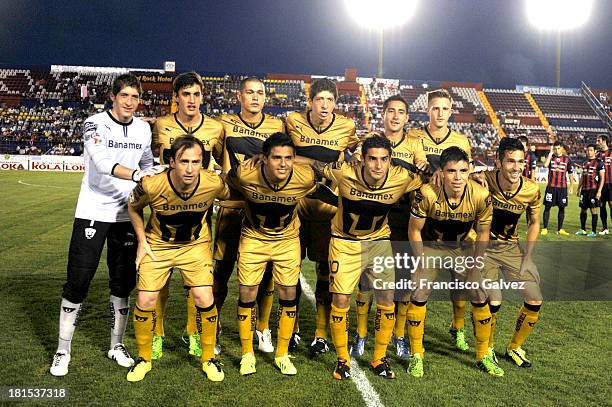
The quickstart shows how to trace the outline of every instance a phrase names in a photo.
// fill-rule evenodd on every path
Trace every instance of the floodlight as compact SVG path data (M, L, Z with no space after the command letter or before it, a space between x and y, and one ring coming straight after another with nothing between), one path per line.
M367 28L375 30L382 30L401 25L413 16L416 10L417 0L380 0L376 1L364 0L345 0L345 4L348 11L352 18L359 24Z
M585 24L591 13L594 0L526 0L526 10L529 21L536 27L543 30L567 30L576 28Z

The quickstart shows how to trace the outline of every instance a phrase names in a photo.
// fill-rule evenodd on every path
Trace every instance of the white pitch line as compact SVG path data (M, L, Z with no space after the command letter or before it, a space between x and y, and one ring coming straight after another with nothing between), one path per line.
M18 183L22 185L37 187L50 188L56 188L61 189L72 188L70 187L57 186L49 185L45 185L33 184L27 183L21 180L18 180Z
M351 358L351 376L367 407L384 407L379 395L373 387L365 375L364 371L359 366L358 362L353 358ZM314 306L316 305L316 301L314 293L312 289L302 274L300 277L302 292Z

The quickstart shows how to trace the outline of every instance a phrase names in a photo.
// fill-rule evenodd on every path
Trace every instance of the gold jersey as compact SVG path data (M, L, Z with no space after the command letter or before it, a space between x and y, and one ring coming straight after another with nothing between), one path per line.
M341 115L333 114L331 122L326 128L316 129L310 119L310 111L289 113L286 120L287 132L292 139L296 147L296 154L305 157L326 163L344 161L344 151L355 147L360 143L356 134L355 125L352 120ZM318 200L304 199L299 205L299 214L303 219L311 221L329 221L334 215L336 208ZM325 183L329 186L329 181Z
M392 207L405 194L419 188L422 184L421 178L413 172L398 166L391 166L384 180L378 185L368 185L364 178L364 165L353 167L345 163L334 163L326 166L323 171L325 177L333 181L339 191L339 200L338 209L332 220L332 236L339 238L351 240L373 240L388 239L390 235L390 229L388 223L388 214Z
M242 235L250 238L262 240L276 240L296 238L299 234L300 222L297 215L297 206L299 201L307 195L316 191L317 187L315 175L313 169L306 165L294 164L292 172L282 184L272 184L265 176L262 163L251 169L249 169L241 165L231 169L228 175L227 181L232 188L236 190L244 197L245 205L245 216L243 220Z
M469 141L465 136L460 134L449 128L447 134L439 140L431 135L426 125L425 127L416 129L410 129L408 133L408 138L417 138L421 140L423 145L423 149L430 167L430 170L433 172L440 168L440 156L444 150L452 146L456 146L464 150L467 154L470 161L471 161L471 149Z
M170 148L175 139L183 135L190 134L202 141L205 150L203 156L203 161L202 168L212 169L212 164L211 155L222 136L223 128L221 124L212 118L203 114L200 123L194 127L185 127L178 119L176 113L157 118L153 129L152 142L153 146L160 145L160 160L161 164L168 164L170 156Z
M151 209L151 214L145 230L147 241L154 250L172 249L211 241L211 235L206 218L206 214L213 204L215 198L228 199L230 194L229 188L215 172L207 170L201 170L197 181L192 191L187 193L178 192L171 180L171 170L167 170L152 177L146 177L134 188L129 198L129 205L140 210L148 205Z
M508 193L502 190L499 182L500 170L484 171L484 173L492 199L493 213L490 235L491 240L498 240L518 242L517 226L524 211L538 219L541 206L541 201L540 190L537 184L532 180L522 176L517 190L513 193Z
M449 201L443 187L439 187L428 184L423 185L416 194L411 211L413 216L426 219L425 224L421 233L423 241L450 242L464 241L474 226L491 224L493 210L489 191L473 180L468 180L460 201L457 205L452 205Z
M244 161L262 152L262 146L264 141L272 134L279 132L284 132L284 125L283 121L275 117L263 113L260 123L253 125L243 120L239 112L238 114L225 114L220 117L219 120L223 127L223 131L221 139L216 148L214 154L216 160L222 167L223 173L228 173L230 169L237 166ZM245 204L241 201L221 201L220 206L232 208L241 208Z

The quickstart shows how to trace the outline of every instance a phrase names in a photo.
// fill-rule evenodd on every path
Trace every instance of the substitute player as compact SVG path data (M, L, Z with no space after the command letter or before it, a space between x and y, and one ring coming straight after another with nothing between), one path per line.
M293 112L289 114L286 121L287 131L296 146L296 155L308 159L303 162L319 161L329 163L344 160L345 151L354 149L359 141L355 133L354 121L334 112L338 95L336 84L329 79L323 78L314 81L310 86L309 95L310 110L303 112ZM299 203L299 214L302 224L300 232L302 244L302 255L316 262L317 283L315 291L317 315L315 336L310 348L310 355L314 356L328 351L327 336L331 299L329 293L328 249L331 229L330 222L336 211L336 207L308 198ZM326 185L331 186L328 180Z
M587 158L582 166L582 173L577 190L577 196L580 198L579 203L581 209L580 216L581 229L575 234L579 236L597 237L598 209L601 205L600 202L602 195L602 191L605 184L605 170L603 162L596 157L596 145L592 144L588 144L586 150ZM591 215L591 232L587 234L586 230L587 210L590 209Z
M525 136L521 136L517 138L523 146L525 153L525 165L524 169L523 174L527 178L535 181L536 172L537 168L537 157L534 151L531 151L531 147L528 138Z
M100 259L105 242L107 243L107 262L109 270L110 306L112 321L110 349L106 355L124 367L130 367L134 363L123 343L129 308L129 296L135 285L136 273L134 262L136 251L134 232L127 213L127 198L135 183L145 175L153 175L153 156L151 150L151 132L148 124L133 116L138 106L142 90L140 82L134 75L126 74L117 77L112 86L112 109L90 117L84 122L83 129L85 170L78 199L69 250L66 282L63 287L60 311L58 347L49 372L55 376L66 376L71 356L71 344L82 303L86 297Z
M424 351L423 344L426 304L439 270L448 269L451 273L454 283L469 283L478 285L469 287L476 349L477 367L493 376L503 376L504 372L487 352L490 333L491 313L484 294L480 288L482 261L488 240L492 216L491 199L487 190L476 182L468 179L470 170L469 158L466 152L458 147L450 147L442 152L440 159L442 174L442 186L427 184L422 187L414 200L409 225L409 238L414 256L420 256L428 262L418 264L412 280L415 284L407 314L408 332L412 354L408 371L413 377L422 377L424 373L423 364ZM474 227L477 233L475 248L464 241ZM435 261L435 259L441 257L454 259L452 268Z
M134 382L142 380L152 367L152 350L153 334L157 322L156 305L160 291L167 283L173 270L181 271L185 287L189 287L196 309L196 329L200 336L202 369L210 381L222 381L224 377L220 362L213 357L217 326L217 311L213 301L212 288L213 282L211 236L206 216L216 198L226 199L230 196L228 187L216 173L203 169L204 144L193 135L185 135L174 139L167 157L170 168L163 173L145 179L131 192L128 210L138 241L138 251L136 259L138 270L137 286L139 291L134 312L134 329L140 357L127 375L127 381ZM150 206L151 213L145 230L143 208Z
M498 148L496 165L498 169L475 174L485 178L492 198L493 212L490 234L490 243L487 249L483 279L496 283L501 273L506 282L521 282L524 287L521 291L524 303L518 313L512 338L506 349L505 357L520 367L531 367L531 362L526 358L526 353L521 347L537 321L542 303L542 296L539 284L539 275L532 259L540 227L540 220L541 199L538 184L524 175L524 166L528 165L523 147L518 139L506 137L501 140ZM488 345L488 353L493 359L497 360L494 348L494 341L497 318L501 305L501 290L492 285L488 292L491 315L491 332ZM520 248L517 230L519 219L526 212L529 222L527 232L527 243L525 249Z
M309 166L294 164L295 154L295 147L290 137L283 133L274 133L265 140L262 147L264 160L253 166L246 163L230 170L227 180L231 187L241 193L245 201L243 224L239 244L238 270L239 296L237 320L239 335L242 347L242 356L240 364L240 375L249 375L256 372L256 361L253 350L253 331L256 326L255 304L258 289L268 263L272 263L273 276L279 295L279 317L275 363L283 375L295 375L297 371L288 355L288 349L294 326L296 315L296 286L299 280L300 266L300 248L299 235L300 221L297 213L298 201L317 190L317 186L314 172Z
M550 152L545 161L544 166L548 168L548 184L545 191L544 202L543 227L541 230L541 235L547 235L550 216L550 211L553 206L559 207L558 217L557 234L568 237L569 233L563 229L565 210L568 203L567 177L569 173L570 185L570 189L569 194L573 193L574 178L573 177L573 164L570 158L564 154L564 147L561 142L557 141L551 147Z
M354 167L346 163L334 163L323 166L321 162L315 164L325 178L337 185L339 194L338 209L332 221L332 235L329 248L330 290L332 297L330 328L338 359L333 375L334 379L342 380L350 377L350 362L348 344L348 315L351 295L363 275L376 290L375 345L371 367L378 376L389 379L396 377L386 356L387 347L395 324L394 300L394 289L384 284L395 283L395 269L387 267L379 272L372 269L375 258L393 258L392 246L389 240L391 232L388 223L388 216L391 209L404 195L419 188L422 184L421 178L415 173L400 166L391 166L392 150L390 139L380 136L373 136L365 139L362 145L362 163Z
M224 130L215 155L216 161L221 164L223 173L227 174L230 170L246 160L261 153L263 143L271 134L284 131L284 124L280 119L263 113L266 96L264 83L256 77L247 77L242 80L237 95L240 106L240 112L236 114L226 114L219 117ZM219 314L228 294L228 283L237 258L242 216L243 201L222 201L216 218L214 256L215 261L214 272L215 281L213 291ZM265 352L274 352L269 322L273 302L274 284L269 266L262 281L262 285L258 291L258 314L256 332L259 350Z
M192 134L201 141L204 147L202 162L202 169L212 169L212 152L222 136L223 128L217 121L201 113L200 109L203 99L204 84L200 76L194 72L187 72L177 76L173 82L173 92L178 108L176 113L167 115L160 118L155 122L153 133L153 148L160 150L159 156L161 164L168 164L172 143L180 136L186 134ZM165 313L169 294L169 279L167 284L160 292L156 307L157 322L156 329L153 339L153 360L161 358L163 354L163 340L165 335L164 324ZM201 356L199 337L196 328L196 309L188 287L186 287L187 295L187 316L186 331L189 338L189 354L196 356Z
M463 135L450 129L448 125L452 112L452 97L446 89L439 89L427 93L428 106L427 110L429 119L428 124L419 129L412 129L408 132L409 137L418 137L422 142L432 175L432 181L436 186L441 184L440 178L442 173L440 166L440 157L442 152L449 147L456 146L465 151L471 164L471 150L469 140ZM465 308L467 303L465 293L461 290L451 290L451 298L453 306L453 316L449 331L458 350L465 351L469 350L469 346L465 338Z
M607 135L602 134L597 137L597 144L599 148L598 157L603 163L605 168L605 176L604 187L602 191L601 204L601 212L600 214L603 230L598 234L603 235L609 235L608 224L608 206L610 209L610 216L612 220L612 149L610 146L610 141Z
M391 143L392 148L391 161L392 165L400 166L414 172L426 170L428 165L423 149L422 141L415 137L407 137L404 129L409 117L408 112L408 103L399 95L394 95L385 100L383 104L383 119L384 131L381 135L387 138ZM360 285L356 300L357 324L357 331L351 347L351 355L360 357L364 354L367 337L367 328L368 316L372 303L372 294L371 287L364 287ZM390 210L388 218L391 241L407 241L408 221L410 214L410 203L409 194L405 194ZM403 298L402 301L396 301L395 305L396 309L395 324L393 335L397 356L401 359L407 359L409 355L408 343L404 337L406 320L406 312L410 298ZM368 136L378 135L373 133Z

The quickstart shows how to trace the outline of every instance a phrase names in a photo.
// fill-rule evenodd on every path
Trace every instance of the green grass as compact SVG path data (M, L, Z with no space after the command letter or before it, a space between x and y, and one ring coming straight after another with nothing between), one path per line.
M0 305L3 317L0 338L1 386L63 387L69 389L69 404L130 405L140 403L151 405L343 405L360 406L364 403L353 382L334 382L331 377L334 361L333 351L315 360L308 359L304 345L296 354L297 377L283 377L272 365L272 356L258 354L258 374L243 379L239 375L240 346L235 325L236 281L232 278L229 296L221 317L224 324L222 361L225 365L226 380L218 385L208 382L180 339L185 319L185 308L180 279L174 278L166 323L167 338L163 357L143 382L132 385L125 380L126 371L104 357L109 341L110 320L107 309L108 289L105 260L101 262L84 307L74 339L70 373L65 378L54 378L47 371L57 343L57 323L61 289L64 280L68 245L81 174L2 172L0 203ZM425 345L427 352L424 379L416 380L408 376L398 360L391 358L398 373L397 381L384 381L366 370L366 375L385 405L502 405L506 406L609 405L611 398L609 364L612 352L610 302L549 302L544 305L541 319L526 346L534 362L534 368L522 370L501 361L507 375L503 378L491 378L475 370L473 353L459 354L451 348L447 328L451 310L447 301L429 303ZM499 349L509 340L519 302L509 301L504 303L499 315L497 341ZM303 297L300 324L305 344L311 340L314 330L314 307ZM572 233L579 227L576 197L572 197L566 216L566 229ZM126 340L127 348L136 355L133 328L130 322ZM304 269L308 281L314 286L313 264L306 263ZM371 339L361 366L365 370L374 345ZM556 210L552 215L551 230L556 225ZM574 235L559 240L578 241ZM557 240L554 234L542 240Z

